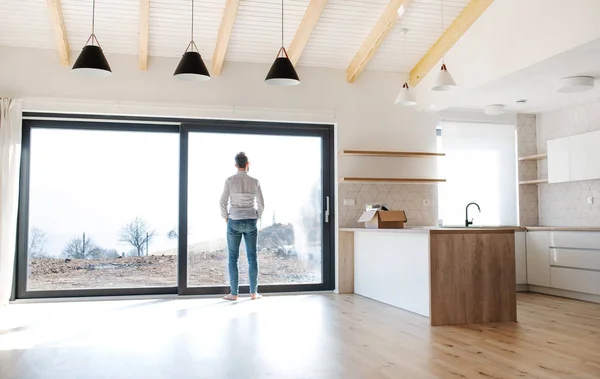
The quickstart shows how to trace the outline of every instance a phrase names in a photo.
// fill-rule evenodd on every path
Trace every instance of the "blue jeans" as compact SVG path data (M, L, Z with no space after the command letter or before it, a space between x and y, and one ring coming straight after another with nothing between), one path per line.
M238 268L239 250L242 237L244 237L249 268L250 293L257 293L258 281L257 241L258 233L256 219L238 220L233 220L229 219L227 225L227 241L229 257L228 264L230 281L231 295L238 295L239 285L239 273Z

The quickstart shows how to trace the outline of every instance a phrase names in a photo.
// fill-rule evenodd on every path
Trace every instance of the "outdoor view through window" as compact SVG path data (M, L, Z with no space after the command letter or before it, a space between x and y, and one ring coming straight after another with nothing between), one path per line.
M33 128L31 132L31 153L27 290L54 290L177 286L179 156L179 135L174 133L47 129ZM321 139L317 137L276 136L215 133L189 133L188 222L188 286L224 286L228 285L226 225L219 212L219 200L226 178L235 174L234 155L245 150L251 161L250 174L260 180L265 199L265 211L259 226L259 283L264 284L295 284L322 283L322 236ZM243 242L240 257L240 284L247 284L247 264Z

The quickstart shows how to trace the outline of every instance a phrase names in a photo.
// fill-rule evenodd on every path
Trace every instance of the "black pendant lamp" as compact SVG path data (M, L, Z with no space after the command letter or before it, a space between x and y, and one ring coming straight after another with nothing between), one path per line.
M75 63L72 69L75 72L90 76L107 76L112 74L109 64L95 35L95 0L93 0L92 32Z
M194 0L192 0L192 13L191 36L191 40L186 49L174 73L174 76L179 79L190 81L206 81L211 78L208 70L200 55L197 47L194 41Z
M283 0L282 0L281 7L281 46L276 59L268 73L265 80L267 84L278 86L291 86L299 84L300 82L298 75L290 59L284 46L284 15Z

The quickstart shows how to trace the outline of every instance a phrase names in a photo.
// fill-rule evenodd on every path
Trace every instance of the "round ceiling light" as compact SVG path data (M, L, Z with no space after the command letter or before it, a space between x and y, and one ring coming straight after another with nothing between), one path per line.
M560 79L558 85L557 92L562 93L571 93L582 92L590 90L594 88L594 78L587 76L577 76L573 77L568 77Z
M505 110L505 106L501 104L493 104L485 106L484 113L487 115L498 115L503 114Z

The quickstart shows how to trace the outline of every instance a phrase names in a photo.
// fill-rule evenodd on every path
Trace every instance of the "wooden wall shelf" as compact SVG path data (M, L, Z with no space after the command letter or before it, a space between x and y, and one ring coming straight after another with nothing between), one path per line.
M431 184L442 183L446 182L446 179L418 178L382 178L360 177L343 177L338 181L341 183L392 183L425 184Z
M548 179L534 179L536 180L532 180L520 181L519 184L522 185L539 184L548 183Z
M354 156L360 156L383 157L397 157L418 158L441 157L446 155L443 153L411 152L389 151L379 151L357 150L342 150L339 155Z
M548 155L545 153L541 154L538 154L520 157L519 156L519 161L527 161L540 160L547 159Z

